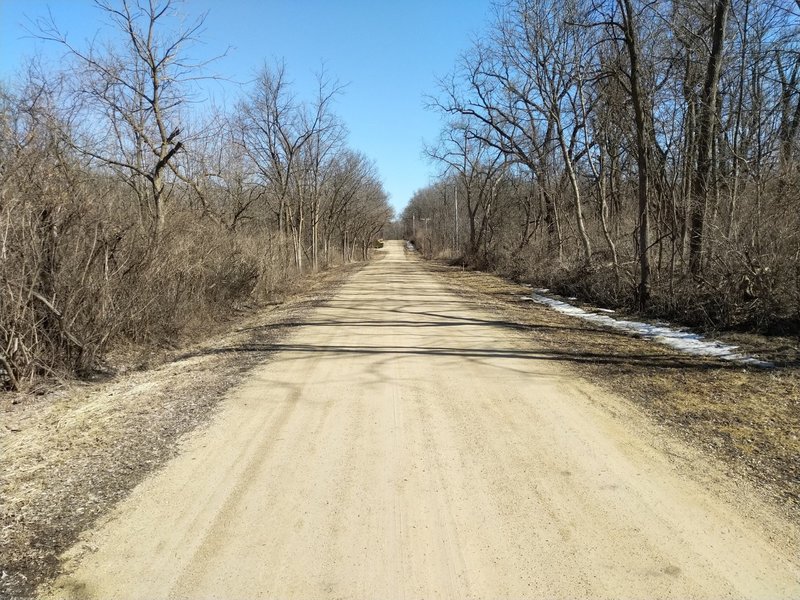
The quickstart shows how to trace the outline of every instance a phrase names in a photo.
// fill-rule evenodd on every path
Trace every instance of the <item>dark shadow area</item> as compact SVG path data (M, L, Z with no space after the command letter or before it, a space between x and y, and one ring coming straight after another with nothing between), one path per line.
M253 352L267 354L277 352L308 354L349 355L373 356L377 355L414 356L433 356L456 357L466 359L494 358L498 359L604 364L623 364L664 369L677 369L698 371L742 368L727 362L710 360L698 360L696 356L686 360L672 356L656 354L602 354L582 351L558 350L542 350L530 351L514 349L468 349L443 347L352 346L296 344L249 344L209 349L180 356L176 361L207 355L234 353L248 353Z
M483 319L472 317L454 316L428 311L417 311L398 309L390 309L381 311L406 315L417 315L430 318L435 320L391 319L362 319L358 320L324 319L301 321L292 321L280 324L280 328L323 327L394 328L407 328L414 329L460 327L493 327L525 332L537 331L544 333L554 333L566 331L577 332L586 335L608 335L629 338L634 337L621 331L554 325L548 325L526 324L512 321L497 319ZM269 325L240 329L236 331L265 331L274 326ZM355 308L349 307L336 307L337 311L347 310L362 313L368 308ZM464 303L458 303L461 307Z

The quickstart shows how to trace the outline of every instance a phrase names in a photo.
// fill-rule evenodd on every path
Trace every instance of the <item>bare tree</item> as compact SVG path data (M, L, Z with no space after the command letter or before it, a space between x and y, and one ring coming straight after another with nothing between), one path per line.
M705 221L710 177L713 165L712 153L718 114L718 89L723 55L727 18L730 7L730 0L716 0L712 16L711 31L711 45L709 50L704 82L699 103L697 149L697 163L692 182L692 200L690 246L690 269L693 274L699 274L702 269L703 233Z
M649 303L651 294L650 283L651 274L650 255L650 212L649 173L651 149L650 144L650 133L652 126L652 117L649 113L642 79L640 31L638 25L638 15L631 0L617 0L620 14L619 21L610 20L609 24L614 28L620 30L628 57L628 70L625 74L633 110L636 136L636 156L638 179L638 224L639 283L637 289L637 302L640 309L644 310Z
M158 239L164 227L169 192L168 173L177 153L183 148L180 123L180 109L189 97L187 86L199 77L205 64L188 60L186 51L203 29L204 14L188 25L171 31L169 25L177 19L176 0L95 0L96 5L121 37L121 43L93 44L84 49L74 45L52 20L38 22L38 37L56 42L65 48L73 63L72 71L77 111L84 126L75 140L75 146L83 153L122 177L135 193L138 200L142 225L149 230L153 239Z
M292 93L285 70L282 64L273 69L263 67L251 96L240 105L241 144L250 157L264 184L270 186L277 201L276 209L282 231L290 230L296 267L302 271L305 253L304 244L306 221L309 212L312 225L312 262L315 269L318 265L320 206L324 166L343 138L343 128L331 110L331 104L342 88L338 83L326 81L324 74L320 75L317 97L311 103L299 102Z
M486 236L489 225L490 209L494 194L494 188L506 166L504 154L486 142L487 133L479 130L485 128L478 121L471 124L467 119L448 123L443 130L437 146L427 148L426 152L430 158L443 164L446 172L451 172L455 178L454 196L460 191L461 202L466 210L469 234L466 246L466 260L471 263L475 261Z

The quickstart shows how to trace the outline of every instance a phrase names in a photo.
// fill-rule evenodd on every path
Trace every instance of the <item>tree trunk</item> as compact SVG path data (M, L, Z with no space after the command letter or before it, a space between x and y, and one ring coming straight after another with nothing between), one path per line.
M558 138L568 177L573 192L575 204L576 223L583 250L583 262L586 267L591 266L591 259L592 255L591 242L586 231L582 208L581 194L573 164L566 142L560 117L558 114L555 118L557 128Z
M690 249L689 264L691 273L698 274L702 271L703 233L712 163L712 150L717 112L717 93L723 53L725 28L731 0L717 0L714 12L712 38L712 42L699 109L699 122L697 144L697 162L692 183L692 206L690 224Z
M638 236L640 277L636 296L639 310L646 310L650 297L649 227L648 186L648 155L645 111L639 71L639 59L638 36L634 21L634 11L631 0L621 0L624 19L625 44L628 50L630 62L630 93L635 115L638 177Z

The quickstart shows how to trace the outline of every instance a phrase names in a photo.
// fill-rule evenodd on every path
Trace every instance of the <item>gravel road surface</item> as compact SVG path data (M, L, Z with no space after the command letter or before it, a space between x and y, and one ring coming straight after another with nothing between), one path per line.
M279 352L230 396L210 426L190 438L180 455L138 487L102 524L68 552L66 573L42 594L55 598L683 598L800 598L797 549L781 540L780 526L747 490L725 494L710 462L661 437L656 428L627 403L571 376L510 325L449 292L396 242L388 242L384 256L353 276L338 294L276 348Z

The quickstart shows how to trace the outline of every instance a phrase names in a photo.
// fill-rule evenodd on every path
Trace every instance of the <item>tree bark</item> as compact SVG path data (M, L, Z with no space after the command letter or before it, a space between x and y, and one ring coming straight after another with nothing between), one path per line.
M697 161L692 184L690 231L690 246L689 265L691 273L697 275L702 271L703 255L703 239L710 178L712 172L714 132L717 114L717 95L723 54L725 29L731 0L717 0L714 11L712 33L712 42L699 109L699 116L697 146Z
M624 18L623 30L630 61L630 92L635 116L638 180L638 243L640 275L637 291L637 303L641 311L646 309L650 299L650 284L651 270L649 258L649 208L648 171L647 122L639 70L639 43L631 0L621 0Z

